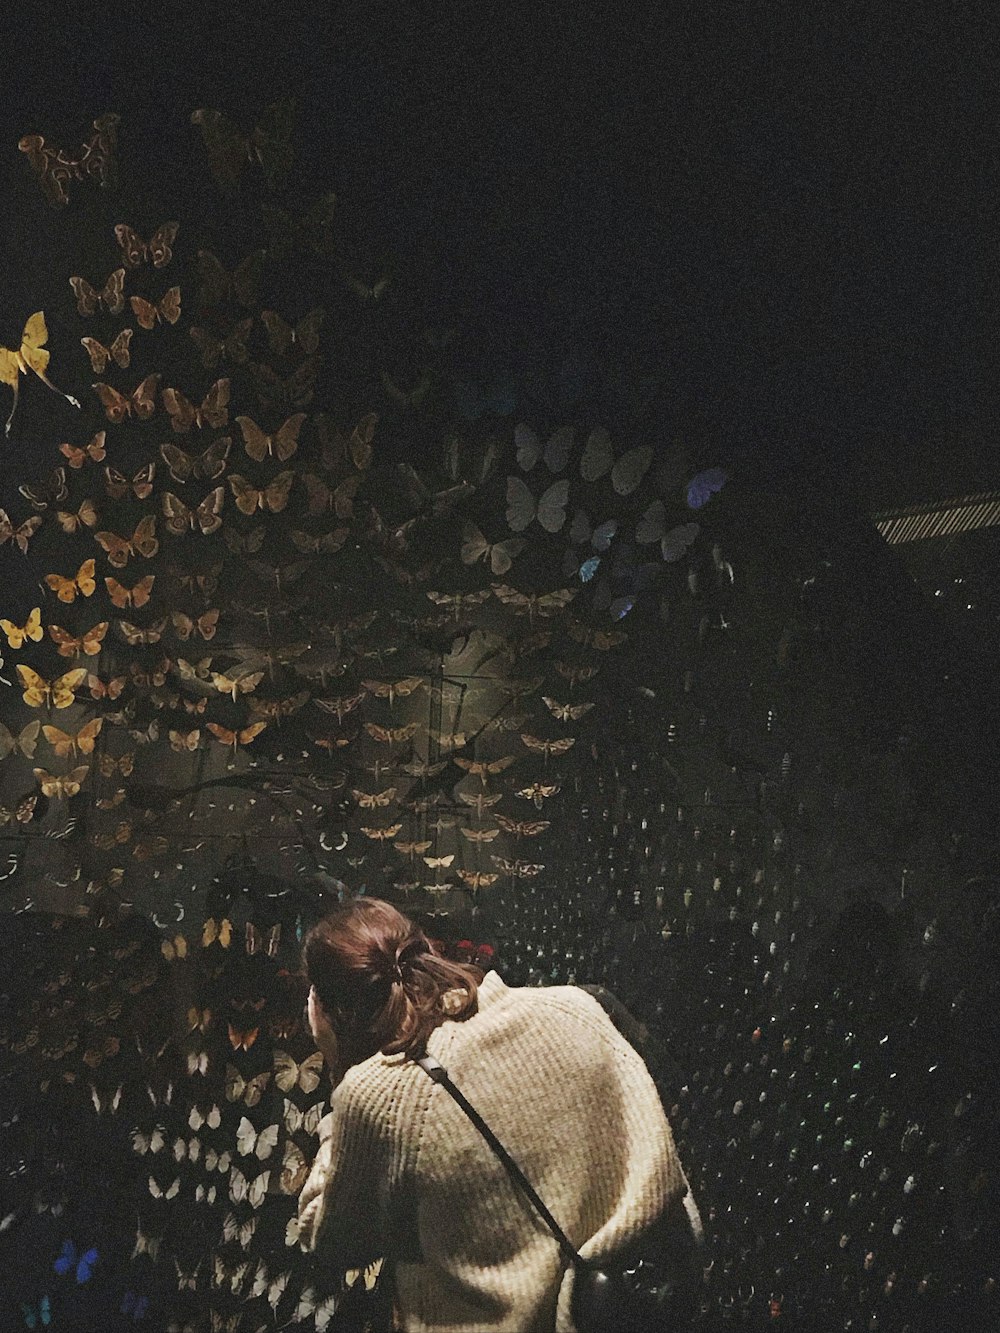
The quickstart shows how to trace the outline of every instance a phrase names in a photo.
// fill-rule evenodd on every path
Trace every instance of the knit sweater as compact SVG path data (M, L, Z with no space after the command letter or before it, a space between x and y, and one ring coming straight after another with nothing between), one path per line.
M397 1303L407 1333L574 1333L569 1311L573 1277L553 1236L460 1107L412 1060L378 1054L350 1068L332 1096L315 1161L299 1199L300 1240L336 1267L360 1266L385 1253L392 1259ZM426 1044L518 1163L582 1256L599 1259L629 1242L689 1189L659 1097L644 1063L592 997L576 987L510 988L492 971L479 987L478 1012L463 1021L444 1021ZM684 1201L695 1230L701 1227L692 1199Z

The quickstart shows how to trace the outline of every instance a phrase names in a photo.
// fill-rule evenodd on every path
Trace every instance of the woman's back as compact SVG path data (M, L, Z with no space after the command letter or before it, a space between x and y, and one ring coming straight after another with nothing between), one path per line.
M349 1069L334 1098L316 1168L301 1197L300 1212L307 1241L318 1229L321 1250L329 1242L347 1262L361 1262L387 1250L394 1262L397 1300L407 1330L506 1330L510 1333L571 1328L568 1316L571 1274L566 1274L557 1243L463 1111L419 1067L400 1056L375 1055ZM593 998L576 987L511 988L491 971L479 987L478 1012L460 1022L446 1022L432 1032L426 1046L503 1142L583 1257L599 1258L627 1244L688 1189L663 1110L646 1066Z

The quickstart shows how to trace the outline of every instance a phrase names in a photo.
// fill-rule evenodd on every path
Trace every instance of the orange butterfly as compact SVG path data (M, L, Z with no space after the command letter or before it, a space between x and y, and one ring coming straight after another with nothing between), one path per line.
M44 796L55 799L62 799L77 795L80 791L83 782L90 771L89 766L80 766L75 768L68 774L64 776L56 776L41 768L33 769L34 774L39 783Z
M249 515L254 513L257 509L268 510L275 513L280 512L286 507L295 475L293 471L288 470L278 474L260 490L255 487L247 479L239 474L230 474L228 480L236 501L237 508L243 513Z
M155 411L155 395L161 376L158 372L146 377L129 396L125 396L101 381L92 385L101 402L108 420L115 424L122 422L126 416L134 415L140 420L148 419Z
M42 523L41 515L33 515L15 528L6 511L0 507L0 545L9 540L15 541L23 554L27 555L29 541Z
M193 476L213 480L221 476L225 469L232 442L230 437L226 436L215 441L200 455L188 454L172 443L161 444L160 451L174 480L182 484Z
M265 721L257 721L238 731L231 730L213 722L206 723L207 728L220 743L232 747L235 755L238 745L248 746L269 724Z
M152 492L156 464L151 462L139 470L131 480L110 465L104 467L106 491L112 499L119 500L132 492L138 500L146 499Z
M220 612L219 608L213 608L194 619L181 612L171 612L171 617L177 637L186 642L196 632L206 641L211 639L215 636Z
M102 430L96 433L88 444L82 447L77 447L67 443L60 444L60 451L67 459L71 468L80 469L88 459L92 462L102 462L106 456L105 446L106 432Z
M75 759L78 753L89 754L93 753L97 737L103 727L103 718L97 717L85 724L76 734L69 733L50 725L45 725L41 728L46 739L58 757L65 758L71 755Z
M159 322L176 323L181 315L181 295L179 286L173 286L167 290L158 302L150 302L136 294L129 298L131 306L141 327L149 331Z
M95 560L91 558L82 563L75 576L66 578L58 574L46 574L45 583L54 591L61 602L70 603L74 601L78 592L84 597L90 597L96 589L95 572Z
M105 577L105 583L113 604L120 609L128 607L139 609L149 602L156 575L147 575L130 588L126 587L112 577Z
M298 448L298 439L302 425L306 419L306 414L301 412L289 417L273 434L265 433L249 416L237 416L235 419L241 430L247 454L256 462L262 462L265 456L274 456L282 463L292 456Z
M93 699L97 700L105 698L116 700L124 690L127 681L125 676L115 677L106 682L102 681L99 677L92 673L87 673L87 687Z
M206 496L197 506L190 508L171 492L164 492L161 497L163 513L165 517L167 530L174 535L180 536L187 532L200 530L203 535L210 535L222 526L221 512L223 508L225 491L223 486L219 485Z
M29 639L36 642L42 641L43 635L40 607L35 607L29 614L24 624L20 627L7 619L0 619L0 626L6 635L8 643L11 649L17 650Z
M124 307L124 290L125 268L119 268L110 275L102 288L98 291L84 278L77 276L70 277L69 282L77 300L78 312L80 316L92 316L101 305L111 314L120 314Z
M120 368L127 368L130 364L130 342L134 332L131 328L124 328L108 347L91 337L83 337L80 341L87 351L94 373L103 374L107 366L112 359Z
M58 646L59 656L69 657L78 656L82 653L89 656L95 656L101 652L101 646L110 623L106 621L95 624L86 630L77 638L58 625L50 624L48 628L50 636Z
M147 515L138 524L131 538L125 538L109 531L100 531L95 534L95 540L106 551L110 565L118 569L126 567L130 555L140 555L147 559L154 557L159 549L159 542L155 535L156 515Z
M127 224L120 223L115 226L114 233L122 252L122 257L127 267L132 268L139 267L146 259L150 259L155 268L162 268L170 262L173 252L172 247L181 226L177 221L168 221L158 227L148 242L144 242L138 234Z
M76 512L56 511L55 517L63 532L69 535L75 534L82 527L95 527L98 520L98 514L92 499L85 498Z
M193 406L179 390L172 388L164 389L161 396L164 407L170 416L172 429L179 434L187 434L193 425L219 427L225 426L229 420L228 407L230 396L230 380L222 377L211 386L199 407Z
M121 620L116 621L120 632L130 646L150 645L159 642L166 625L166 616L146 628L139 628L127 621Z

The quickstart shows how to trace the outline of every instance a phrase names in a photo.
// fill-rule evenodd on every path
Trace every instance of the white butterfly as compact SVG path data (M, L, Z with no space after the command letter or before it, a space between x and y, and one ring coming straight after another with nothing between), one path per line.
M196 1202L205 1202L210 1205L214 1205L216 1197L217 1191L215 1184L207 1188L200 1183L196 1188L195 1195Z
M99 1115L106 1111L113 1114L117 1112L122 1098L123 1088L120 1084L115 1093L109 1097L105 1096L103 1101L95 1086L91 1084L91 1097L96 1113Z
M248 1248L257 1226L258 1218L252 1217L241 1225L230 1210L227 1214L223 1224L223 1238L227 1243L237 1239L244 1251Z
M273 1311L277 1309L291 1276L290 1270L281 1274L270 1280L265 1265L260 1262L254 1277L250 1294L251 1298L257 1298L267 1293L267 1300Z
M205 1169L210 1172L217 1169L220 1173L224 1174L229 1171L231 1164L231 1155L228 1150L220 1154L217 1150L210 1148L206 1150L205 1159Z
M166 1190L163 1190L151 1175L148 1182L150 1194L155 1198L162 1199L173 1199L179 1193L181 1180L177 1177Z
M285 1244L290 1247L300 1244L300 1236L301 1224L298 1216L294 1215L288 1219L286 1226L285 1235Z
M258 1132L246 1116L242 1116L237 1132L237 1147L239 1154L245 1156L253 1154L260 1160L266 1160L277 1145L279 1132L279 1128L276 1124L268 1126Z
M164 1095L160 1097L151 1085L147 1085L147 1094L154 1107L158 1105L170 1105L172 1101L173 1091L173 1084L171 1080L167 1085Z
M214 1259L213 1284L216 1288L224 1286L228 1282L233 1294L238 1294L249 1269L249 1263L245 1262L234 1268L230 1268L217 1255Z
M134 1151L142 1156L149 1152L155 1153L164 1149L166 1129L161 1125L156 1125L149 1135L145 1134L136 1127L131 1131L131 1138Z
M536 518L542 528L551 533L557 532L565 523L569 492L569 481L565 479L553 483L537 499L524 481L515 476L507 476L507 503L506 516L509 527L516 532L524 531Z
M610 470L613 488L617 494L624 496L635 491L649 467L655 451L649 446L638 446L628 451L616 460L609 433L604 428L597 428L589 435L580 463L581 476L587 481L596 481Z
M209 1067L209 1058L207 1051L187 1054L187 1069L189 1075L199 1074L206 1075Z
M365 1288L369 1291L374 1289L385 1259L379 1258L371 1263L364 1269L350 1269L345 1272L345 1285L351 1289L359 1280L363 1278Z
M213 1104L207 1114L203 1114L197 1105L192 1106L188 1121L189 1127L195 1131L199 1131L206 1125L211 1129L219 1129L221 1122L221 1112L217 1104Z
M324 1063L323 1053L316 1052L305 1059L300 1065L284 1050L274 1049L275 1083L282 1092L290 1092L297 1086L305 1093L314 1092L319 1085Z
M324 1112L325 1100L315 1104L304 1111L300 1111L290 1100L284 1099L283 1103L284 1113L284 1124L288 1133L302 1132L311 1135L315 1135Z
M340 1299L339 1294L329 1296L323 1302L318 1301L315 1290L310 1286L302 1289L295 1315L292 1322L299 1322L310 1317L314 1316L317 1333L324 1333L337 1309Z
M574 430L572 426L559 427L548 440L543 450L537 434L523 422L515 425L514 436L518 466L524 471L531 471L542 456L549 471L554 474L563 471L566 467L574 441Z
M270 1171L266 1171L249 1181L239 1169L233 1168L229 1175L229 1197L233 1203L249 1202L250 1206L255 1209L261 1206L267 1192L270 1175Z
M179 1136L174 1142L172 1150L176 1161L181 1163L186 1157L193 1162L198 1160L202 1148L201 1141L196 1137L192 1137L187 1143Z

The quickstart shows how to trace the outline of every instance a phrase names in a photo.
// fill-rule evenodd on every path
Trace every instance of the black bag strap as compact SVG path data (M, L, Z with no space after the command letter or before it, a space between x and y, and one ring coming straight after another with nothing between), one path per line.
M427 1055L416 1062L434 1081L444 1087L477 1128L488 1144L504 1165L513 1179L523 1190L551 1230L568 1262L574 1265L587 1264L573 1246L520 1168L481 1116L452 1081L448 1072L433 1056Z

